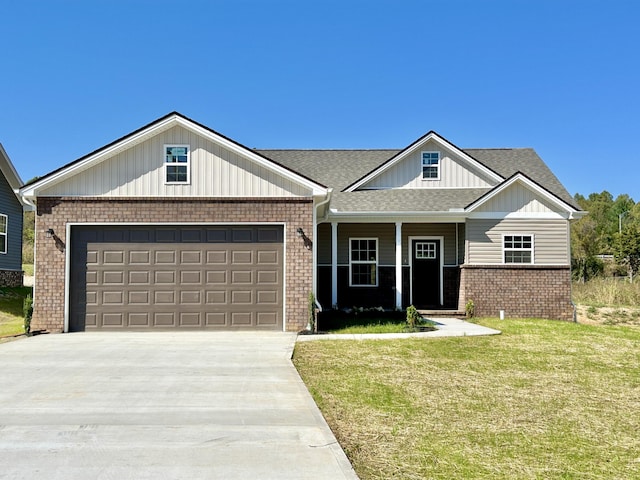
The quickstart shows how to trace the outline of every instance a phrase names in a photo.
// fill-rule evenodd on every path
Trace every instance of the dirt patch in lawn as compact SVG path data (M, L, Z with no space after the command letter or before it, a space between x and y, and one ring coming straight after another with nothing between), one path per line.
M576 305L578 323L592 325L610 325L633 326L640 326L640 307L598 307L583 305Z

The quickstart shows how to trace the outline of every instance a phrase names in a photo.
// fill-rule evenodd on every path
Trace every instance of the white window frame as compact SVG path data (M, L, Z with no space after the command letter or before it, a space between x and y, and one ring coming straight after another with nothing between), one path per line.
M530 265L535 264L535 258L534 254L535 250L535 245L534 241L535 239L534 234L530 233L502 233L502 263L506 265ZM531 248L523 247L513 247L507 248L506 243L507 237L530 237ZM506 262L506 252L530 252L530 262ZM521 240L524 241L524 238Z
M439 151L422 151L420 156L421 160L421 176L423 181L435 181L440 180L440 172L441 156ZM429 164L425 165L424 160L425 153L430 155L435 154L437 155L437 164ZM424 167L435 167L436 171L436 177L424 177Z
M379 281L379 243L377 237L349 237L349 287L378 287ZM352 241L375 241L375 260L354 260L353 257ZM353 265L375 265L375 284L353 284Z
M414 244L415 248L414 255L416 259L432 260L437 258L436 252L437 252L437 241L415 241ZM419 257L419 253L421 254Z
M0 254L6 254L8 249L8 216L4 214L0 214L0 219L4 218L4 224L5 228L3 233L0 229L0 237L4 237L4 249L0 250ZM1 221L0 224L1 226Z
M190 177L191 163L190 159L191 151L190 145L186 144L164 144L163 149L164 178L165 184L172 185L181 185L190 184ZM167 162L167 148L187 148L187 153L186 155L187 159L186 163L171 162ZM186 181L169 181L167 177L168 175L168 166L182 166L186 167Z

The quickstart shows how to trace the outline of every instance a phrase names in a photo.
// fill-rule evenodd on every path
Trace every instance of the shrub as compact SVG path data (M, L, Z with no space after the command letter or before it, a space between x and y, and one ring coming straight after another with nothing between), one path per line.
M24 324L24 330L25 334L30 335L31 331L30 325L33 311L33 302L32 295L28 294L25 298L23 302Z
M465 307L465 311L467 318L473 318L475 313L475 306L474 301L470 299L466 302Z
M415 329L420 323L422 318L417 309L411 304L406 311L406 319L407 325L409 329Z

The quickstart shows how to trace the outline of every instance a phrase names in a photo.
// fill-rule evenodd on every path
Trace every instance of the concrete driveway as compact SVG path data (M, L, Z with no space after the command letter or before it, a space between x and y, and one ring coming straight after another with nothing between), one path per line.
M355 474L290 361L296 335L286 333L242 332L180 332L108 333L45 335L0 344L0 479L114 479L354 479Z

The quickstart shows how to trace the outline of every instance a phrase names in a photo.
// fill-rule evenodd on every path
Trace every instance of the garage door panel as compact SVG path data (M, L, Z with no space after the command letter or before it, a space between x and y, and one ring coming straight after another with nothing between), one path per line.
M155 312L153 318L153 326L166 328L169 327L176 327L177 325L175 320L176 314L175 312Z
M160 250L155 252L154 261L155 259L155 264L160 265L165 265L167 264L172 265L176 265L176 251Z
M207 284L212 285L223 285L227 284L227 271L221 271L216 270L216 271L206 271Z
M239 328L282 328L283 314L283 238L281 226L264 228L227 226L203 227L134 227L72 226L70 321L70 330L99 329L207 328L212 329ZM111 244L105 239L118 239Z
M272 312L257 312L257 322L256 322L258 326L276 326L278 322L278 318L276 313Z
M209 305L227 305L227 290L219 290L217 291L206 291L206 303Z
M180 281L181 285L197 285L201 284L202 275L202 271L181 271L180 274Z
M150 318L150 314L145 312L135 312L131 313L128 313L128 327L151 327Z
M242 312L231 312L231 326L250 326L252 323L252 312L248 311Z
M150 276L151 272L147 271L129 271L129 285L150 285Z
M156 285L176 285L176 272L173 270L161 270L154 272L154 279Z
M124 313L102 313L102 327L119 327L121 328L125 326L124 321Z

